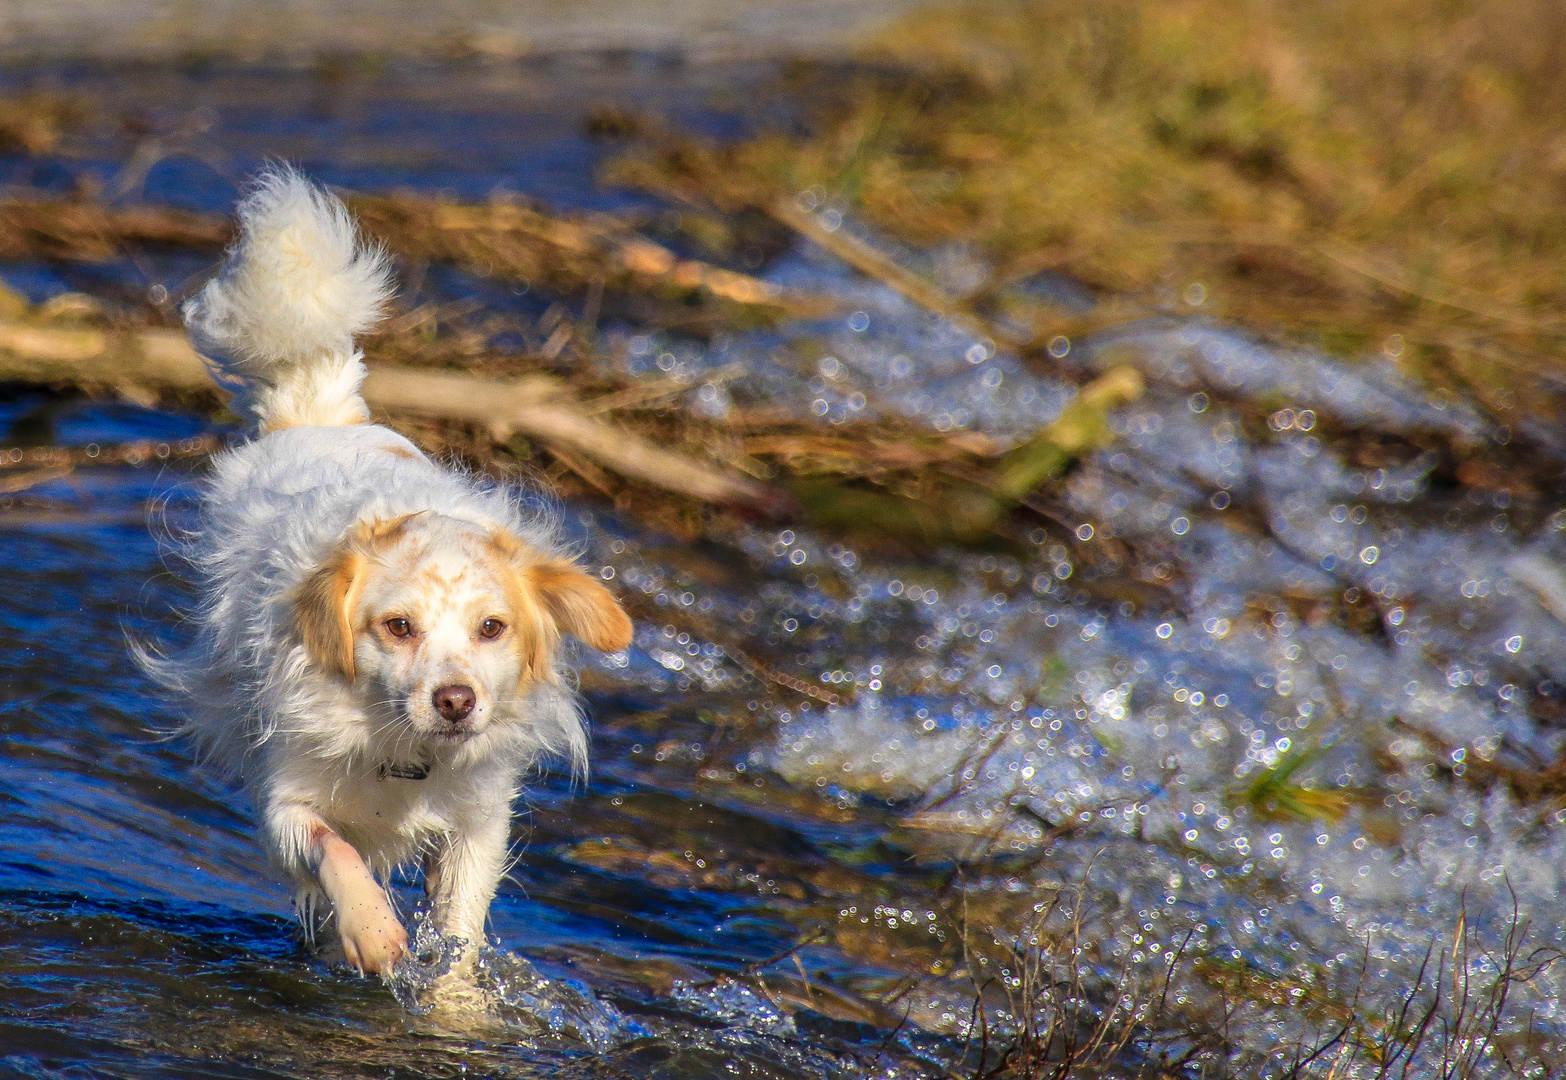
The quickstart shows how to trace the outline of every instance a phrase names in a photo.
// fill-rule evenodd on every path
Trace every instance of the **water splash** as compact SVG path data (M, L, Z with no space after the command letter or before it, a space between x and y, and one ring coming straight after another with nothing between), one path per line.
M614 1005L599 998L583 982L547 978L531 963L515 953L489 945L479 953L477 983L498 1005L495 1013L510 1026L534 1036L546 1035L573 1042L599 1053L649 1034L648 1029L624 1016Z
M414 1016L441 1018L455 1007L464 1013L463 1022L504 1031L509 1037L535 1042L542 1037L552 1044L575 1045L601 1053L648 1032L578 981L548 978L530 961L492 941L482 943L471 975L453 975L454 965L470 944L463 939L444 937L435 926L427 907L420 905L410 921L410 954L385 982L401 1006Z

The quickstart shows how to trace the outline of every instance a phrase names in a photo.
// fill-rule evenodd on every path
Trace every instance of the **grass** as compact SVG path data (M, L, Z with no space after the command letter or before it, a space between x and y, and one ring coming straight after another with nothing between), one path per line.
M1382 350L1421 376L1461 391L1498 414L1552 397L1566 376L1557 356L1566 330L1566 140L1558 121L1566 111L1566 23L1550 0L1310 0L1286 5L1254 0L978 0L939 7L899 24L867 47L856 67L802 70L796 77L823 101L803 133L770 133L726 149L660 142L621 163L615 175L661 190L694 190L721 206L804 192L812 205L839 206L883 235L919 247L958 244L981 256L995 271L968 299L1045 339L1059 313L1012 286L1039 272L1068 273L1100 294L1142 309L1209 312L1348 351Z
M1273 765L1262 770L1256 779L1235 794L1234 802L1248 806L1255 817L1262 821L1324 822L1333 823L1341 820L1351 807L1351 799L1343 792L1322 790L1296 782L1293 778L1300 769L1319 759L1325 753L1321 747L1301 745L1288 751Z

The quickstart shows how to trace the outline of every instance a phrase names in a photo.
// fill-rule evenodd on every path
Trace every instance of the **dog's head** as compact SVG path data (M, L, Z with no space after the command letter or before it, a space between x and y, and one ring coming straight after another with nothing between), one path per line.
M517 705L535 683L555 680L555 654L562 636L570 635L601 651L618 651L630 644L633 624L605 587L571 563L538 551L505 530L490 530L432 512L359 527L303 584L293 598L296 626L311 661L318 669L356 685L365 701L373 701L426 740L463 742L493 726L519 720Z

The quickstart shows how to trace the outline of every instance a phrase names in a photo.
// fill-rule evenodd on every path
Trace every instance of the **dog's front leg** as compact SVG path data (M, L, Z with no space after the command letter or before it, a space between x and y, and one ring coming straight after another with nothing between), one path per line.
M278 800L265 807L265 828L274 859L291 874L305 896L317 889L330 901L346 961L359 971L385 975L408 953L408 935L393 911L385 891L375 879L359 852L330 827L310 805L290 800Z
M346 961L358 971L386 975L408 952L408 935L392 909L388 897L357 850L326 823L310 804L280 798L265 805L264 827L274 861L292 877L299 889L301 912L310 924L311 894L324 894L331 906Z
M471 970L483 941L488 910L505 867L509 830L509 814L502 812L486 816L482 822L467 830L447 834L425 861L426 886L436 927L446 939L463 939L467 944L458 960L459 970Z
M309 856L321 888L332 904L343 949L348 963L362 973L387 975L408 952L408 934L392 909L386 894L356 849L322 822L315 831Z

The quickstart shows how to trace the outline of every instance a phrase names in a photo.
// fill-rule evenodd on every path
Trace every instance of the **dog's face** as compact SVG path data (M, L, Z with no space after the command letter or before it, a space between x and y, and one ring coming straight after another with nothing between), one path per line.
M305 646L315 665L354 684L361 696L425 741L462 743L496 725L519 719L516 704L534 682L554 679L554 656L562 635L571 635L604 652L626 648L632 637L632 623L604 586L569 563L545 557L511 535L434 514L421 514L361 528L305 582L295 599L295 613Z

